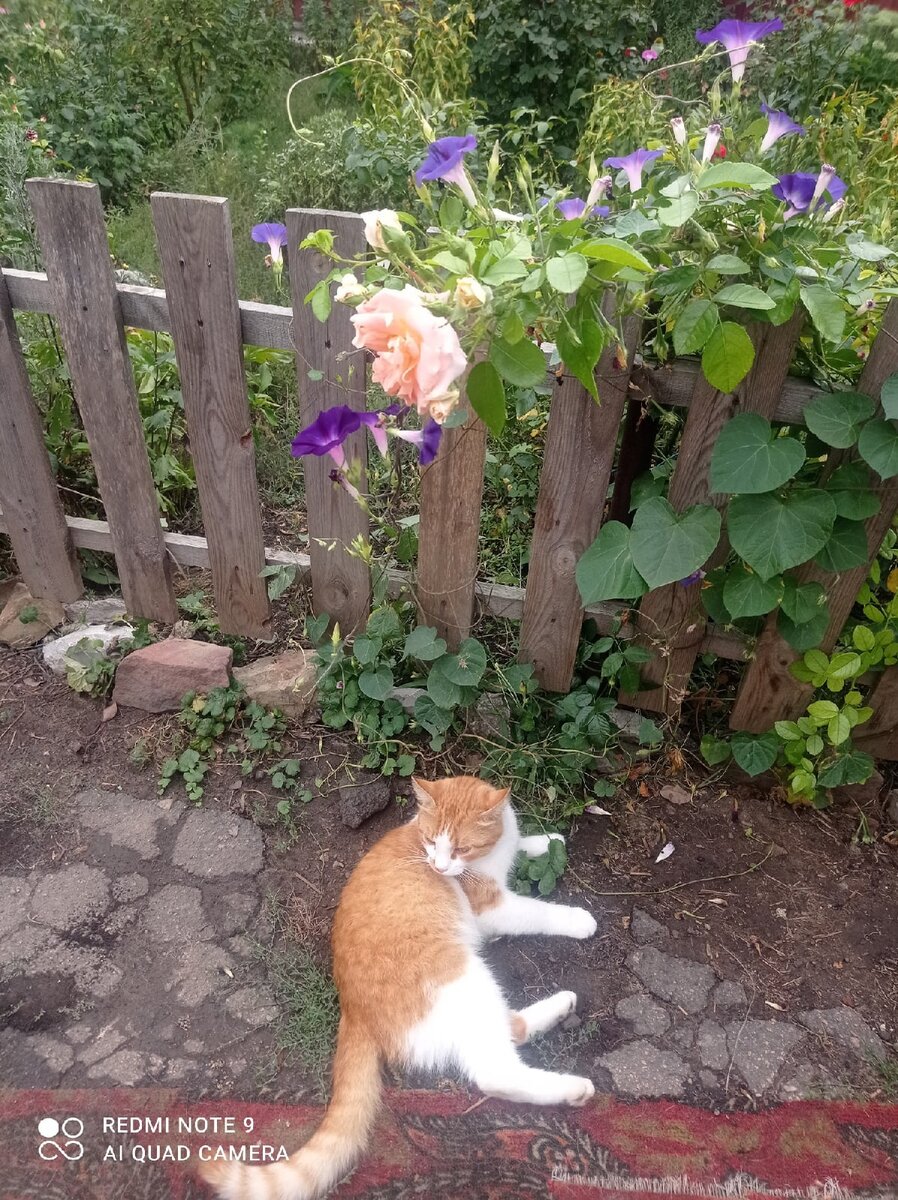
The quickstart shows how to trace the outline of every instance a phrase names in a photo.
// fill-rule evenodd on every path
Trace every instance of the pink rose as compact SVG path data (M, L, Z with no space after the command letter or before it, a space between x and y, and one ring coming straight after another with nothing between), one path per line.
M374 352L376 356L372 370L373 379L390 395L397 397L423 414L430 414L433 402L440 401L438 408L443 420L448 414L445 403L454 382L466 369L467 361L454 328L443 318L436 315L425 306L422 292L407 285L402 291L384 289L359 305L351 319L357 331L352 345Z

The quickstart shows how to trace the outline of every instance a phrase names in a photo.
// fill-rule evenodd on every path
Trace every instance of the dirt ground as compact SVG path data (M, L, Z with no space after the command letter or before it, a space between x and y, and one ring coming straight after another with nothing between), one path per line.
M585 905L599 918L599 933L587 943L533 938L495 943L486 952L513 1003L521 1006L562 987L579 993L578 1019L529 1051L536 1060L591 1075L599 1085L637 1095L639 1085L628 1088L624 1062L647 1048L684 1066L678 1086L653 1092L729 1106L755 1105L764 1091L746 1067L742 1084L732 1072L742 1031L795 1031L813 1051L778 1059L802 1067L802 1095L824 1091L891 1098L898 1092L898 1071L891 1057L898 1019L898 849L879 836L887 827L882 799L857 789L857 799L824 813L792 808L764 789L710 777L686 765L677 773L665 753L627 779L606 805L612 817L584 815L569 833L569 869L552 900ZM81 840L72 800L86 789L118 790L158 807L153 765L138 766L131 757L136 741L164 753L172 720L125 709L104 724L101 702L76 696L43 668L35 652L0 652L0 875L48 870L77 858ZM319 726L291 730L282 753L300 758L307 781L327 777L303 811L292 845L272 818L276 798L265 781L242 779L234 766L224 764L208 777L204 809L262 821L264 840L264 886L279 895L290 917L289 929L326 965L330 920L342 886L357 860L385 831L408 817L406 782L396 780L393 803L354 832L340 823L335 794L353 748ZM801 1016L818 1010L855 1012L886 1048L881 1066ZM711 970L702 1001L679 1000L647 976L646 955L661 972ZM708 990L724 981L741 987L727 1035ZM709 1068L717 1029L730 1046L730 1067ZM678 805L661 798L660 788L677 781L692 796ZM650 1013L642 1032L655 1042L633 1041L633 1006ZM636 935L632 922L649 920L657 934ZM296 1062L284 1065L293 1087L304 1071ZM659 864L654 857L669 840L675 852ZM858 830L869 829L873 842L857 839ZM244 1096L253 1086L244 1075L239 1086ZM664 1013L647 992L668 1002ZM225 1072L216 1086L235 1086Z

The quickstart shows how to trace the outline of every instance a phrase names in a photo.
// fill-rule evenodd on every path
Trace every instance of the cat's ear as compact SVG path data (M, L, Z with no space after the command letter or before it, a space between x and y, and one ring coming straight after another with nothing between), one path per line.
M429 786L427 782L412 776L411 779L412 786L419 805L419 810L432 810L435 806L435 799L432 793L428 790Z
M479 821L484 824L489 824L499 817L510 797L510 788L502 789L491 789L492 794L491 798L492 802L489 808L484 811Z

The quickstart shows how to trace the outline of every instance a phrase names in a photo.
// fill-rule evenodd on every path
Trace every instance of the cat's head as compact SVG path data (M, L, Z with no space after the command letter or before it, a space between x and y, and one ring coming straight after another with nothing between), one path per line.
M413 778L412 783L419 805L416 821L428 863L437 873L448 876L460 876L467 866L490 852L502 836L509 789L498 789L474 777L460 776L430 782Z

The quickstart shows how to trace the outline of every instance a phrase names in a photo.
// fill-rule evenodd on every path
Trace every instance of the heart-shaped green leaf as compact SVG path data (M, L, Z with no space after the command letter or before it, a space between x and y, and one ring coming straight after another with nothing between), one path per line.
M677 228L683 225L695 212L698 206L698 196L696 192L690 190L673 199L670 204L658 207L656 211L657 218L661 224L671 228Z
M804 652L818 645L825 634L829 623L829 608L825 606L806 621L795 623L782 609L777 616L777 630L788 644L798 652Z
M762 168L751 164L733 161L726 161L709 166L700 177L697 186L701 191L712 188L741 188L757 190L770 188L778 179Z
M448 656L441 662L444 675L452 682L460 686L476 686L480 681L486 668L487 659L485 648L477 639L469 638L462 642L456 654Z
M748 373L754 361L755 353L751 339L743 327L733 322L722 322L715 330L705 345L702 355L702 370L709 383L721 392L730 393Z
M436 706L443 709L452 709L460 703L463 695L461 687L446 676L445 669L448 656L438 660L428 673L426 686L428 694Z
M674 327L673 336L674 349L679 356L700 350L714 331L719 321L718 309L710 300L696 299L689 303L678 318Z
M556 341L558 352L564 364L586 388L595 400L599 399L594 371L603 347L604 340L601 329L593 318L587 316L576 329L564 324L557 330Z
M884 480L898 475L898 429L890 420L870 420L862 429L858 442L858 450L861 456L880 476Z
M818 582L799 584L791 575L785 579L783 596L781 603L782 611L794 622L798 624L812 620L826 607L825 592Z
M769 492L759 495L737 495L730 500L728 512L728 530L733 549L764 579L768 579L814 557L830 536L835 518L835 504L827 493L816 489L794 492L784 497Z
M874 402L868 397L859 393L841 392L818 396L805 408L804 414L807 425L818 438L830 446L838 448L848 448L856 442L863 422L872 417L875 411Z
M715 294L714 299L718 304L724 304L752 310L770 310L776 308L776 302L762 290L752 285L741 283L737 283L726 286Z
M608 599L636 599L647 590L645 582L634 567L630 546L630 529L620 522L608 521L601 529L596 539L580 558L576 568L576 579L584 606Z
M817 553L815 560L821 568L834 574L864 565L868 559L868 552L866 530L863 524L843 518L836 518L830 537L822 549Z
M373 669L369 669L361 673L358 678L358 685L363 694L374 700L384 700L392 689L394 682L393 672L385 664Z
M751 776L755 776L770 768L776 760L779 749L779 740L775 732L771 731L761 735L757 735L741 732L734 735L731 742L733 757L739 766Z
M721 524L720 514L710 505L696 505L678 514L664 498L654 497L639 507L635 515L630 535L630 547L635 567L651 588L684 579L697 570L706 562L718 543Z
M609 262L617 266L626 267L640 271L647 272L652 270L652 264L642 255L631 247L627 242L613 238L591 240L578 246L578 251L589 258L593 258Z
M743 413L735 416L724 426L715 444L710 467L710 487L712 492L750 494L761 493L780 487L795 475L805 461L805 448L796 439L778 436L766 419L756 413Z
M769 580L762 580L757 574L746 569L741 565L737 565L727 576L723 591L724 604L733 620L745 617L764 615L776 607L782 598L784 585L781 576L775 576Z
M833 473L826 486L826 490L831 494L836 505L837 514L852 521L865 520L879 511L880 507L879 499L871 489L871 479L869 470L865 464L860 462L851 462L840 467Z
M403 652L403 657L412 657L424 661L434 661L447 652L447 641L437 636L436 628L424 626L418 626L406 636Z
M587 260L580 253L571 252L562 255L558 255L550 259L546 265L546 273L549 282L554 289L565 294L576 292L585 280L588 270Z
M888 378L884 383L881 390L881 404L886 417L890 419L898 419L898 372Z

